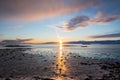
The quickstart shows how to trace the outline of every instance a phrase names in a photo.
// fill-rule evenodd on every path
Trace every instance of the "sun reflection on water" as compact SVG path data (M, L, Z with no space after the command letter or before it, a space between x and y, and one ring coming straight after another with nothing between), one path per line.
M56 67L55 72L56 72L58 76L57 76L56 80L63 80L63 76L62 75L66 74L67 69L65 63L65 61L63 53L63 43L61 39L59 42L59 52L57 56Z
M62 48L63 46L62 45L63 43L61 39L59 42L59 47L61 52L62 52Z

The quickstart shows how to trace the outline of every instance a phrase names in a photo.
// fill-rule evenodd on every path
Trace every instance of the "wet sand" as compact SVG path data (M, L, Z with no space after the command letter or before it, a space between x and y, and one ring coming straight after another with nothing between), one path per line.
M17 48L15 49L0 49L0 80L119 80L120 78L120 64L118 61L114 61L109 59L94 59L86 57L82 57L78 54L76 54L69 52L61 51L53 53L52 51L41 52L37 52L40 54L29 53L29 51L32 49L22 48Z

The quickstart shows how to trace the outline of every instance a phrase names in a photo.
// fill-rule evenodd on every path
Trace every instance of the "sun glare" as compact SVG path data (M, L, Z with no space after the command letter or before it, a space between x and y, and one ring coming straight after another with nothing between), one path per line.
M60 50L62 50L62 45L63 43L61 39L59 42Z

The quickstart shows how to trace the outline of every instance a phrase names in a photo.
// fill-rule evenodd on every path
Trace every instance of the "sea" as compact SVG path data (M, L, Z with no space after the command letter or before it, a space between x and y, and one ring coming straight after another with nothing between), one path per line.
M92 44L88 45L76 44L66 44L62 45L62 52L68 54L66 53L71 53L79 55L83 57L87 57L97 59L111 59L120 61L120 44ZM31 48L25 52L28 52L26 53L35 54L39 54L43 53L44 54L48 54L49 56L49 53L54 53L56 54L60 52L60 46L56 44L31 44L33 45L29 44L27 44L31 47L5 47L1 45L0 48L1 49L7 49L22 48Z

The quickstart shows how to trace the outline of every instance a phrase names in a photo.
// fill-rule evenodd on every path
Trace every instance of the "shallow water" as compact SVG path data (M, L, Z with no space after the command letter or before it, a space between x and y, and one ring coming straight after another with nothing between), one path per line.
M118 60L120 60L120 44L107 44L109 45L105 44L107 45L97 44L91 45L87 45L87 47L81 47L81 45L77 44L71 44L67 45L63 45L63 52L68 53L70 52L75 54L79 54L80 56L87 57L98 58L96 59L106 58ZM57 45L32 45L33 48L31 53L31 50L30 53L37 54L38 54L43 51L46 53L48 53L50 51L53 53L59 52L59 46Z
M0 76L8 77L10 76L14 77L15 76L19 77L23 76L25 77L38 75L41 77L54 78L52 79L59 80L80 80L78 79L84 80L85 77L91 76L95 78L99 78L99 77L108 72L102 71L104 70L99 70L100 68L101 67L96 64L102 64L98 61L88 59L90 58L101 59L110 59L119 61L120 59L120 45L87 45L87 47L81 47L81 45L63 45L62 49L59 48L59 45L32 45L32 47L28 48L2 48L0 51Z

